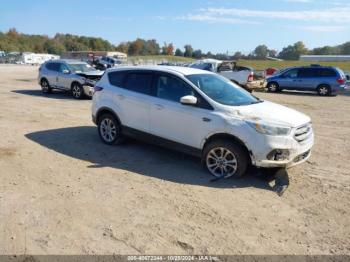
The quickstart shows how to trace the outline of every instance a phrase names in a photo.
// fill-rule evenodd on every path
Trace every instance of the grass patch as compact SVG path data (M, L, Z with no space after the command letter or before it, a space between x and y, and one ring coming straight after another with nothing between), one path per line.
M246 60L242 59L238 61L239 65L252 67L256 70L264 70L267 68L272 67L276 68L281 69L288 67L297 66L306 66L312 64L318 64L326 66L334 66L339 68L346 72L350 72L350 61L346 62L323 62L313 61L315 62L309 61L281 61L259 60ZM159 61L180 62L192 62L196 60L192 58L173 56L159 55L152 56L131 56L127 59L133 61L138 61L142 60L144 61L151 60L161 62Z
M308 61L280 61L258 60L243 60L243 59L238 61L238 64L241 65L249 66L255 69L256 70L263 70L267 68L272 67L280 69L288 67L297 66L306 66L312 64L318 64L326 66L334 66L339 68L346 72L350 72L350 61L346 62L320 62L316 61L312 62Z

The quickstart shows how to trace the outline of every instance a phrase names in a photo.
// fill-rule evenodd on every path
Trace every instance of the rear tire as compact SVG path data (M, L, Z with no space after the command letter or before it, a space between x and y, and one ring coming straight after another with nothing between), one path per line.
M109 113L104 113L98 120L98 129L99 135L102 141L106 144L110 145L123 143L125 139L121 131L121 126L119 122L113 115Z
M278 84L279 83L274 82L270 82L267 84L267 88L268 92L280 92L280 88Z
M226 178L231 177L238 178L242 177L245 173L247 169L249 162L248 156L245 149L241 146L234 143L228 140L223 139L219 139L208 143L205 147L203 151L203 162L208 170L213 176L218 177L222 177Z
M76 99L82 99L84 96L84 91L82 85L80 83L74 82L76 83L73 83L71 88L72 96Z
M42 92L45 94L51 93L52 92L52 88L50 87L49 83L46 79L42 79L40 83Z
M318 95L323 96L330 96L331 94L331 88L327 85L321 85L317 87L317 91Z

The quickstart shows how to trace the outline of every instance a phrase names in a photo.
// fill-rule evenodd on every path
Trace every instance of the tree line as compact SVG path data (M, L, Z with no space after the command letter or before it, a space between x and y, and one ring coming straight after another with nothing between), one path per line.
M215 54L210 52L205 53L198 49L194 49L189 43L182 48L175 48L174 43L164 43L161 45L154 39L147 40L139 38L133 41L124 42L114 45L108 41L101 38L93 37L80 36L69 34L62 34L58 33L53 37L49 37L45 35L32 35L20 33L14 28L4 32L0 32L0 51L11 52L15 51L22 52L48 53L60 55L68 51L119 51L127 54L131 56L154 55L171 55L185 57L200 58L207 57L205 58L228 59L266 59L266 57L271 57L289 60L298 60L301 55L309 54L314 55L350 55L350 41L337 46L327 46L310 49L308 49L302 41L297 42L284 48L279 52L273 49L269 49L266 45L260 45L255 48L254 51L247 55L238 51L231 55L224 53L219 53Z

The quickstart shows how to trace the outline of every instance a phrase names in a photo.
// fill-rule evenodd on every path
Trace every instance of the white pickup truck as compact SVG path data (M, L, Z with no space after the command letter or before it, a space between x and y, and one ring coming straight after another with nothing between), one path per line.
M233 82L239 85L245 89L251 92L252 90L251 82L253 82L254 73L252 68L247 67L243 66L239 66L233 61L224 61L213 59L202 59L204 60L199 60L190 65L189 67L205 70L217 73L227 78Z

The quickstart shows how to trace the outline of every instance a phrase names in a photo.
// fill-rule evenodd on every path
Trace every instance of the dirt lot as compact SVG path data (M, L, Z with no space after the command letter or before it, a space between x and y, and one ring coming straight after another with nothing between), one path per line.
M102 144L90 119L90 100L75 101L65 94L42 95L36 82L37 68L22 66L0 66L0 254L136 254L140 253L153 254L319 254L350 254L350 95L323 98L310 94L283 93L279 94L255 93L259 97L286 105L299 110L311 116L314 124L316 142L311 159L306 163L289 171L291 184L286 193L281 197L271 190L271 183L253 173L240 180L232 179L211 183L211 177L201 168L197 159L156 147L134 142L121 146L110 147Z

